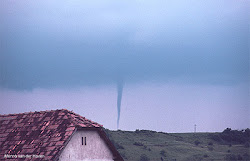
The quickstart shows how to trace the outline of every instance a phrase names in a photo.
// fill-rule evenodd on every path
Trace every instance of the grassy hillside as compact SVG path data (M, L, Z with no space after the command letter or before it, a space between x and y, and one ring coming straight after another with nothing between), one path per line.
M250 149L249 147L250 139L249 133L240 132L231 134L232 130L230 128L229 133L165 133L145 130L127 131L114 131L106 130L107 134L125 160L130 161L145 161L149 160L154 161L201 161L234 160L250 160ZM237 139L237 137L244 138L244 139ZM239 134L242 133L242 136Z

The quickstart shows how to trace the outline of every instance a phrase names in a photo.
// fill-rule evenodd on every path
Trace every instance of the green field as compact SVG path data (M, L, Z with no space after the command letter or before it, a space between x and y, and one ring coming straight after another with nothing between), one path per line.
M235 130L235 131L239 133L229 133L221 135L223 133L167 133L144 130L128 131L114 131L106 130L107 134L118 150L122 156L126 161L145 161L149 160L154 161L200 161L239 160L250 160L250 150L249 145L250 141L249 130L248 128L248 134L241 133Z

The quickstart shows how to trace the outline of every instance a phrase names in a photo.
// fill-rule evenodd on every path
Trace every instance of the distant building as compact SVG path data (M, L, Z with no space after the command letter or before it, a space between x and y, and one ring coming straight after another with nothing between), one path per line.
M79 115L65 109L61 110L57 110L25 113L16 114L0 115L0 160L35 160L33 161L41 160L64 161L124 161L103 130L102 125L87 119Z

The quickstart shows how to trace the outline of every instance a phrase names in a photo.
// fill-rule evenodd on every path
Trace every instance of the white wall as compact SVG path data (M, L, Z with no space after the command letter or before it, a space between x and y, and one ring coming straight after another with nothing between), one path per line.
M84 131L77 131L73 136L67 145L64 149L59 158L59 161L113 161L113 156L107 145L105 144L104 140L100 138L100 136L97 131L88 131L82 130ZM82 143L82 136L83 138L83 146ZM85 136L86 138L86 146L85 143Z

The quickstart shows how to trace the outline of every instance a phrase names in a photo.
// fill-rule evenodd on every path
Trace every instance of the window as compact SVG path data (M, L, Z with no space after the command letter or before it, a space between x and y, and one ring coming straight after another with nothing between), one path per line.
M85 144L86 146L86 137L83 138L82 136L82 145L84 145Z

